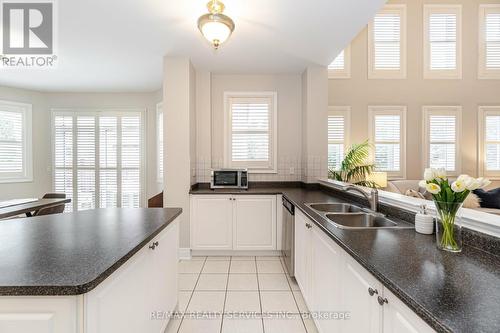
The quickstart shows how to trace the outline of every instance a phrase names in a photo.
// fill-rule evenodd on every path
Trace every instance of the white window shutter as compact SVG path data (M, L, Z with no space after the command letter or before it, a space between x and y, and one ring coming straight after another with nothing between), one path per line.
M21 112L2 110L0 108L0 174L13 174L22 173L23 169L23 115Z
M456 158L455 154L456 150L455 139L456 141L456 116L450 115L431 115L429 118L429 129L430 127L429 138L430 143L429 152L430 154L429 159L431 168L444 168L448 171L456 171L456 166L455 164Z
M494 12L486 14L485 23L485 29L486 37L485 35L486 49L486 69L500 69L500 12Z
M374 70L399 70L401 67L401 16L395 13L382 13L376 15L373 22L374 58Z
M400 115L375 115L375 163L377 170L384 171L400 171L401 151L400 152L401 130L401 119Z
M118 144L117 140L118 136L118 120L116 116L108 116L104 117L99 117L99 186L100 208L117 207L118 185L117 172L118 162L117 164Z
M161 104L157 105L157 150L158 168L157 172L158 172L157 178L159 182L163 182L164 162L163 164L164 158L164 117Z
M121 159L122 174L121 185L122 189L121 202L122 207L140 207L140 176L141 157L140 150L141 149L140 120L140 116L129 116L121 118L121 130L122 140L121 144L122 148Z
M485 166L487 171L500 171L500 113L495 115L487 115L485 118L485 158Z
M328 67L329 70L343 70L345 66L344 51L343 49L337 56L334 60Z
M66 194L66 197L72 200L72 202L66 205L65 211L69 212L73 211L73 161L74 156L73 145L74 132L73 125L73 116L56 116L54 119L54 191L57 193L62 193Z
M429 32L430 54L430 70L453 70L457 68L457 18L456 14L450 13L432 13L429 18Z
M96 207L95 199L96 199L95 173L96 161L96 120L94 116L77 116L77 128L76 130L77 140L77 206L78 210L92 209Z
M344 156L345 134L345 117L341 115L330 115L328 118L328 168L331 170L339 170Z

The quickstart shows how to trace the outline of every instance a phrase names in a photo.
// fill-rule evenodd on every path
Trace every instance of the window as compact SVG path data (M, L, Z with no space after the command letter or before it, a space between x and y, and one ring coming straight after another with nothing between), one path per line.
M500 176L500 106L479 106L479 165L478 167L480 176L493 177L499 180Z
M424 167L439 168L443 168L451 175L458 175L460 171L459 141L461 128L461 106L423 106L424 124L424 143L423 147L424 151Z
M500 4L490 5L479 5L479 63L479 78L484 79L500 79Z
M142 180L142 117L140 111L73 111L55 110L53 113L54 191L66 194L73 202L66 207L68 211L112 207L137 207L141 206Z
M350 78L350 46L348 46L343 50L342 50L328 67L329 78L334 79L341 79Z
M405 178L406 174L405 167L406 127L406 106L369 106L369 135L374 147L373 157L375 165L377 171L387 172L389 178Z
M328 170L340 170L341 163L344 158L345 151L349 144L350 114L350 107L346 106L333 106L329 107L328 124Z
M32 181L33 177L32 152L32 106L27 104L5 101L0 100L0 139L0 183L8 183Z
M277 134L276 128L277 120L277 94L273 92L239 93L231 93L225 92L225 112L226 116L225 127L226 132L225 141L225 163L226 167L242 168L248 168L251 172L270 173L276 173L276 162L277 154L276 150Z
M460 79L462 75L461 70L461 5L424 5L424 78L433 79Z
M164 127L163 120L163 114L162 103L158 103L156 108L157 134L157 179L159 183L163 183L163 168L164 146L164 138L163 125Z
M406 77L406 5L386 5L382 10L378 12L368 26L368 79L401 79Z

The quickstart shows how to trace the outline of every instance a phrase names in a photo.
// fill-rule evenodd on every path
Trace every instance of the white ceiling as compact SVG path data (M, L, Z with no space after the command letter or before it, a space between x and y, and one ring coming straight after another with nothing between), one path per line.
M225 13L235 20L236 28L231 38L217 51L213 51L198 31L196 23L198 17L206 12L206 0L58 0L58 65L56 69L36 70L0 69L0 85L45 91L99 92L104 91L153 91L161 87L162 77L162 56L167 55L189 56L195 67L218 73L235 74L300 73L310 64L328 65L339 51L361 30L386 0L225 0L226 9Z

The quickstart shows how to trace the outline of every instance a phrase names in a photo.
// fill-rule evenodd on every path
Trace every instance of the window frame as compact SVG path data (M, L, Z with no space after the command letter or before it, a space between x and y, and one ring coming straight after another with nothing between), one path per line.
M367 40L368 44L368 79L406 79L407 75L407 8L406 4L386 4L376 15L387 13L393 14L395 13L400 16L400 69L398 70L376 69L375 66L374 33L374 18L369 22L367 32L368 36Z
M23 118L22 125L23 154L22 158L23 166L22 171L18 173L10 173L7 175L0 175L0 183L12 183L33 182L33 149L32 104L4 100L0 100L0 106L6 107L8 112L17 112L21 113Z
M77 180L76 176L78 169L76 161L77 159L77 133L75 129L77 116L88 116L101 117L109 116L124 117L134 114L138 114L140 118L140 165L139 178L140 182L139 199L139 203L140 207L146 207L147 199L145 195L146 191L146 171L147 165L145 147L145 133L146 129L145 119L146 109L138 108L51 108L51 149L52 155L51 160L52 178L51 185L53 190L55 190L55 174L56 170L55 163L55 120L56 116L73 116L73 161L72 165L73 179L73 196L71 204L74 212L78 211L78 203ZM100 168L98 159L96 158L94 168L96 170L95 203L95 208L100 207L100 192L99 183L97 182ZM98 142L98 121L96 121L96 146L99 147ZM118 194L117 203L117 207L121 207L120 193ZM99 149L96 147L96 157L97 157ZM118 185L117 192L122 187ZM117 161L121 157L117 154ZM119 135L116 140L120 140Z
M277 145L278 125L278 95L276 91L225 91L223 95L224 103L224 168L247 168L249 173L277 174L277 161L278 149ZM248 164L243 163L245 162L233 162L231 157L232 155L232 144L231 108L230 106L232 98L242 98L246 99L257 98L271 98L271 110L269 134L269 159L267 162Z
M378 115L399 115L401 120L400 123L400 171L385 171L381 170L382 172L386 172L389 180L406 179L406 154L407 132L407 121L406 123L407 106L403 105L376 106L368 106L368 127L369 141L373 146L370 150L370 159L375 165L375 117Z
M493 180L500 180L500 170L492 171L486 171L486 152L485 154L486 135L485 120L486 116L491 115L500 116L500 105L498 106L479 106L478 109L478 172L479 176L487 177Z
M424 4L423 15L423 57L424 61L423 66L423 75L424 79L462 79L462 4ZM430 49L430 15L437 13L447 14L448 13L456 15L456 68L452 70L434 70L430 69L431 58Z
M163 161L160 160L160 148L164 149L163 150L162 154L165 158L165 151L164 138L160 138L160 125L162 125L163 135L165 129L164 124L164 120L163 102L159 102L156 106L156 147L157 161L156 165L157 169L156 174L157 172L157 183L162 184L164 180L164 176L162 170L164 171ZM163 115L163 124L160 123L160 115ZM160 139L162 143L162 147L160 147Z
M343 142L344 148L344 158L345 156L345 151L349 148L350 144L351 120L351 106L338 106L328 106L328 116L340 116L344 117L344 138ZM328 146L330 143L338 144L340 142L332 142L327 139ZM327 157L327 168L328 166L328 156Z
M331 79L350 79L351 77L351 46L349 43L349 45L345 47L342 51L344 52L344 68L340 70L341 69L332 69L328 68L328 78ZM336 58L331 62L332 64L333 62Z
M460 175L462 166L462 158L460 148L460 143L462 135L462 106L457 105L453 106L426 105L422 107L422 116L423 122L422 126L423 150L423 168L429 168L430 162L430 116L436 115L441 116L453 115L456 117L455 132L455 169L457 170L451 171L447 170L447 175L452 176L456 176Z
M478 79L500 79L500 69L488 69L486 66L486 39L485 41L486 31L485 27L486 17L487 13L491 11L495 13L500 13L500 4L479 4L478 35Z

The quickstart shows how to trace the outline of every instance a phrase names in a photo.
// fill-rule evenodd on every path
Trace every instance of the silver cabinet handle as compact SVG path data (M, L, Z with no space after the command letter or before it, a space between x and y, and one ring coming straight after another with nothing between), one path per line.
M379 304L382 306L387 303L388 303L388 302L387 298L383 298L380 296L378 296L377 299Z
M155 242L153 242L152 245L149 246L150 249L155 250L155 248L159 246L159 242L157 241Z
M312 225L308 223L305 224L308 229L311 229L312 227Z
M378 290L376 289L374 289L370 287L369 286L368 291L369 295L372 296L375 294L378 294Z

